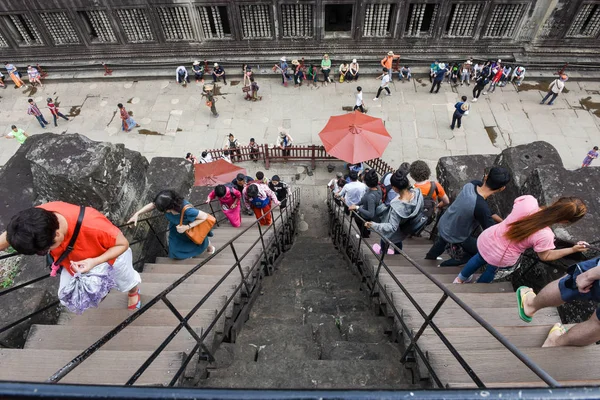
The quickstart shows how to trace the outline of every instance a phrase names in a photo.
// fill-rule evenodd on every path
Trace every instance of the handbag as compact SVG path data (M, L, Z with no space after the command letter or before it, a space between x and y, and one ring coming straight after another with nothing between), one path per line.
M251 87L249 86L246 86L242 87L242 92L245 93L249 92L251 89Z
M185 233L188 238L197 245L201 245L204 241L209 233L216 222L216 219L211 215L209 213L207 219L200 224L188 229ZM186 209L194 208L190 204L186 204L183 208L180 215L180 224L178 225L183 225L183 220Z

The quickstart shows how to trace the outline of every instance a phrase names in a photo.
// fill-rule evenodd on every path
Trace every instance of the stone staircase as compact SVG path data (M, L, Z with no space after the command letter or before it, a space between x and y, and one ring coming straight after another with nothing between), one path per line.
M188 321L198 336L204 335L224 306L225 311L209 331L204 342L209 351L214 353L224 338L230 337L243 321L253 295L258 294L265 269L262 264L266 257L271 264L281 252L280 240L272 228L264 235L266 251L264 254L256 225L233 242L246 282L236 294L236 289L242 282L242 276L237 268L224 278L236 262L228 242L255 221L254 217L243 216L242 228L231 228L226 221L216 228L211 243L218 249L225 246L224 250L168 294L167 298L183 316L189 313L210 290L224 277L223 281ZM63 311L57 325L32 325L24 349L0 349L0 381L43 382L132 314L127 308L127 293L112 291L96 309L91 309L79 316ZM159 301L140 316L60 381L62 383L123 385L174 330L179 321L163 301ZM197 342L187 330L183 327L137 381L135 385L168 385ZM205 258L205 253L197 258L180 261L159 257L154 264L146 264L142 275L141 294L144 305ZM191 378L199 374L197 359L189 364L182 378ZM277 221L277 235L282 236L281 221ZM284 217L296 218L293 213L284 213ZM257 267L249 273L254 263ZM226 305L231 296L233 300Z
M457 267L438 267L439 261L423 259L432 242L422 238L414 238L404 241L404 252L490 324L521 351L562 385L600 385L600 365L594 361L600 357L600 346L549 348L541 348L553 324L561 321L555 308L540 310L530 324L525 323L518 316L515 291L510 282L497 282L489 284L468 284L458 285L451 283L461 269ZM410 342L400 318L413 335L419 331L425 320L396 282L397 279L428 315L442 298L443 291L401 255L386 255L384 261L390 271L382 268L379 274L380 285L375 285L374 277L380 262L369 248L380 240L378 235L372 234L370 239L361 239L358 259L356 257L359 241L354 230L348 235L349 226L347 217L345 224L341 224L341 213L334 204L332 216L336 226L332 229L339 250L355 261L366 287L376 286L375 297L382 313L394 319L394 328L404 349ZM547 385L449 297L432 320L488 388L527 387L543 387ZM453 388L473 388L477 387L469 376L431 327L427 327L417 343L444 387ZM423 360L413 351L410 358L414 361L421 379L433 382Z
M221 346L216 355L217 363L210 368L208 378L200 383L201 387L224 388L246 388L343 389L414 389L411 373L399 362L401 353L398 345L389 340L392 327L390 318L375 315L367 294L360 290L360 281L350 270L347 263L328 240L299 237L290 252L284 256L275 274L265 279L262 293L252 308L250 316L235 343Z

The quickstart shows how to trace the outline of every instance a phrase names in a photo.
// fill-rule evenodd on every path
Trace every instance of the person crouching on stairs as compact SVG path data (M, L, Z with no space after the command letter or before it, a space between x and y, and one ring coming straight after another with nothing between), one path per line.
M168 248L169 254L169 258L182 260L194 257L201 254L206 250L208 255L215 253L215 247L211 245L209 238L213 236L212 229L200 245L193 242L184 232L202 223L208 218L209 214L195 208L179 194L172 190L163 190L157 194L153 202L148 204L138 211L127 222L136 224L139 216L155 209L164 214L169 223ZM180 225L182 211L184 212L183 221Z
M271 209L273 205L277 207L280 203L275 194L267 185L258 181L254 181L244 188L242 194L244 202L248 208L252 209L257 219L260 219L259 223L264 226L268 226L272 224L272 220Z
M455 284L468 283L473 279L473 275L480 267L487 265L485 272L480 276L477 282L482 283L492 283L497 269L510 267L518 263L519 258L527 249L532 248L541 260L546 262L556 260L574 253L585 251L587 243L580 242L569 248L555 250L555 236L550 226L556 224L564 224L573 223L583 218L587 211L587 206L577 197L562 197L548 207L540 208L535 197L528 194L515 199L512 211L503 221L484 230L477 240L477 246L478 252L470 259L454 281Z
M58 296L62 304L79 314L89 307L96 307L113 286L122 292L128 292L128 309L134 310L141 307L141 300L138 287L141 282L141 278L138 272L134 270L132 262L132 252L123 233L102 214L91 207L82 207L64 202L50 202L21 211L11 218L6 231L0 235L0 252L11 246L21 254L52 257L52 276L60 275ZM87 286L85 300L66 292L75 285L75 276L83 276L90 273L99 278ZM72 246L72 250L67 250L67 246ZM79 232L75 234L78 224Z
M223 212L230 222L233 227L239 227L241 224L241 194L237 189L223 185L217 185L213 191L211 191L207 198L207 203L211 202L217 196Z

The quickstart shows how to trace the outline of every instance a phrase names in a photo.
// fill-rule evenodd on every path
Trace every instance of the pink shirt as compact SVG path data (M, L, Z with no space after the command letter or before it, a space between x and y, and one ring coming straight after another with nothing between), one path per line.
M555 236L550 227L544 228L534 233L521 242L510 242L505 236L510 224L540 210L537 200L532 195L525 195L515 199L512 211L504 221L485 230L479 237L477 243L478 251L487 263L497 267L508 267L516 264L521 254L531 247L537 253L555 249L554 240Z

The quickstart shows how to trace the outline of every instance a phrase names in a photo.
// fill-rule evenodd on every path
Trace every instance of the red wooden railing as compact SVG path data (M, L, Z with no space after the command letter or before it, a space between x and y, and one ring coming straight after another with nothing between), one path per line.
M270 162L305 161L311 162L311 169L316 169L316 161L324 161L328 160L335 161L342 161L328 154L323 146L313 145L296 145L283 149L270 147L266 145L259 145L257 149L252 150L249 146L243 146L233 149L213 149L207 151L215 160L222 157L224 150L229 150L231 159L233 163L248 161L264 161L266 169L270 169ZM394 172L393 168L380 158L365 161L365 163L382 175L388 172Z

